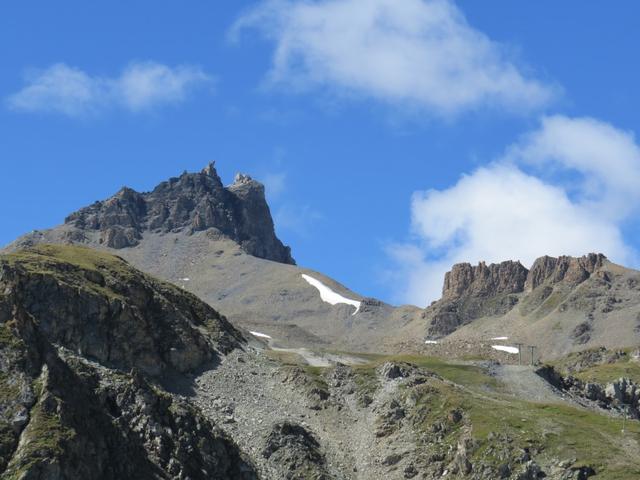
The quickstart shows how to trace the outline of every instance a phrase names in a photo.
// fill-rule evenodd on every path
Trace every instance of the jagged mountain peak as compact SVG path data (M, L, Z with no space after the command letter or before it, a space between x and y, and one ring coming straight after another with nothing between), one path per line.
M601 253L590 253L581 257L562 256L557 257L544 256L537 259L533 264L529 272L525 288L528 292L536 288L547 280L556 283L562 281L577 285L585 280L599 268L603 266L607 260L606 256Z
M215 168L215 163L211 162L202 171L194 173L185 172L178 177L174 177L160 183L150 192L140 193L128 187L124 187L107 200L99 201L68 216L65 220L65 224L83 231L98 232L100 243L110 248L119 249L137 246L146 233L165 233L182 231L188 233L212 229L235 241L248 253L257 257L284 263L294 264L289 247L284 246L275 234L273 221L265 196L264 186L247 175L237 174L234 183L227 187L224 186Z
M556 257L542 256L535 260L530 270L517 261L510 260L497 263L492 263L488 265L482 260L476 267L468 263L462 263L454 264L451 270L445 274L442 299L450 300L470 295L477 296L488 296L502 294L518 293L533 290L546 281L553 283L557 283L561 281L576 285L587 279L594 271L603 266L607 259L603 253L590 253L581 257L563 256Z
M507 261L496 264L487 265L482 261L476 266L466 263L455 264L450 271L446 273L443 288L443 298L451 299L470 294L479 295L489 295L499 293L512 293L522 291L528 271L519 261Z
M593 275L599 272L604 279L608 275L600 270L609 262L602 253L590 253L581 257L563 256L556 257L544 256L535 260L530 270L517 261L507 261L489 264L481 262L476 266L466 263L455 264L450 271L445 274L442 297L427 309L425 315L431 319L427 335L434 336L448 335L463 325L482 317L503 316L524 300L530 313L542 304L556 288L569 291L586 281Z
M212 161L208 163L208 165L200 172L204 175L209 176L213 178L219 179L220 178L215 167L215 161Z

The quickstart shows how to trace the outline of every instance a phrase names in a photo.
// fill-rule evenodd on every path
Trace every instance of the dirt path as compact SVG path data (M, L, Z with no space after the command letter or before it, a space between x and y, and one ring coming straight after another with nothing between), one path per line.
M494 365L489 368L489 373L497 379L501 383L505 393L520 399L533 402L548 403L575 403L562 392L561 392L535 373L534 367L517 365Z
M306 348L283 348L272 346L270 346L273 351L292 353L300 356L308 365L316 367L327 367L341 363L345 365L362 365L368 363L368 360L352 355L331 354L312 351Z

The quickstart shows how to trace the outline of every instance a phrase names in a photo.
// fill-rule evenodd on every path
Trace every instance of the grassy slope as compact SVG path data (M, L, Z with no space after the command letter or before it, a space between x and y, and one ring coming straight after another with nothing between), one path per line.
M596 382L601 384L605 384L616 380L622 377L628 378L637 383L640 383L640 361L633 359L632 352L638 349L621 349L620 351L626 354L612 361L582 367L578 369L570 368L582 356L588 352L582 352L571 354L560 360L551 363L556 369L564 374L570 374L584 381Z
M515 446L541 452L535 456L540 459L574 460L574 466L591 465L598 473L598 478L614 478L623 480L640 478L640 457L632 453L638 451L640 443L640 422L626 422L623 433L623 420L561 404L549 404L529 402L504 395L498 381L485 373L481 368L468 364L454 364L438 358L403 355L388 356L378 355L359 355L370 359L370 364L354 367L358 389L369 393L375 390L377 381L375 371L378 366L387 361L397 361L410 363L439 375L444 381L431 381L412 390L418 419L416 427L428 436L434 423L444 421L452 410L462 410L471 428L471 435L478 444L473 456L485 463L500 465L504 460L495 446L499 440ZM451 430L447 436L454 449L459 437L459 428Z
M604 478L633 479L640 477L640 457L628 454L637 448L640 441L640 422L627 422L622 434L623 421L566 405L533 403L501 395L499 386L495 380L473 365L451 365L439 359L424 359L403 358L435 372L457 385L445 384L440 386L438 395L429 394L422 400L430 404L432 415L441 417L453 409L458 408L467 413L471 421L473 436L481 444L475 456L482 456L485 462L491 456L486 452L492 443L488 438L491 434L512 437L516 445L538 447L542 452L542 458L576 459L576 465L592 465Z
M131 280L138 273L123 260L119 257L104 253L84 247L65 245L42 245L32 248L1 256L0 261L8 263L12 267L24 269L27 273L35 275L48 275L52 276L62 283L70 284L75 287L91 290L95 293L109 297L120 297L119 293L104 285L103 275L108 274L123 280Z

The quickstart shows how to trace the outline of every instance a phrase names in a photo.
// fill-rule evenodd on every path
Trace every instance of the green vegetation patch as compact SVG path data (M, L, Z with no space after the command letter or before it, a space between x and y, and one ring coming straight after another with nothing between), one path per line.
M549 364L564 375L571 375L584 381L605 384L612 382L622 377L628 378L635 382L640 384L640 360L633 358L633 353L639 349L627 348L614 351L599 349L594 349L573 353L562 359Z
M464 363L449 363L440 358L414 355L387 355L361 354L360 356L367 358L371 361L370 367L375 368L388 361L409 363L421 368L428 370L452 382L470 387L476 387L484 390L489 389L493 390L498 387L498 382L492 377L486 374L483 369L475 365Z
M417 411L421 416L416 425L419 431L428 434L436 422L450 423L448 435L451 445L456 446L458 426L450 421L451 411L463 412L463 422L471 428L471 434L477 446L473 456L476 461L495 466L505 463L504 444L520 451L525 448L537 453L535 457L541 459L576 459L575 465L591 465L603 478L634 479L640 475L640 457L633 453L640 446L640 422L627 422L623 433L623 420L564 405L539 404L498 396L479 394L457 386L435 381L412 389Z
M541 318L549 314L561 305L563 301L567 298L567 294L556 289L549 295L535 312L537 318Z
M0 323L0 349L6 349L17 350L21 352L26 348L23 341L18 337L14 333L11 328L12 321L4 323Z
M113 290L106 285L104 276L108 275L126 281L133 280L138 273L128 263L119 257L85 247L65 245L42 245L0 257L0 262L5 262L14 268L21 269L32 275L41 275L54 277L59 283L87 290L110 297L121 297L120 293Z
M74 430L63 425L59 416L51 413L45 412L40 402L32 408L30 421L24 434L26 440L23 452L26 456L41 456L44 451L48 456L52 455L57 456L64 454L64 445L75 437L76 434Z
M7 372L0 371L0 405L10 402L14 401L18 397L20 393L20 386L16 384Z
M47 412L42 408L42 404L39 402L31 409L29 422L23 433L19 450L19 456L15 457L1 478L14 479L22 478L24 474L43 461L48 461L63 457L66 445L76 437L76 432L72 429L63 425L61 418L56 414Z

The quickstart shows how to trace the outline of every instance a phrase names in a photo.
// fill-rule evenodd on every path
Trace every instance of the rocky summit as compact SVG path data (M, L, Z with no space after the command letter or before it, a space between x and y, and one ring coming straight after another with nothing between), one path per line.
M314 479L318 480L423 479L521 480L640 479L640 272L614 264L600 254L539 258L529 269L516 261L454 265L444 278L442 298L425 309L410 305L397 307L361 295L323 274L294 264L290 251L277 237L262 185L244 174L225 187L212 164L200 172L169 179L147 194L124 188L110 198L73 212L62 225L22 236L0 253L0 478L10 480L143 479Z
M80 240L88 233L97 233L98 242L115 250L138 245L146 232L162 232L185 231L189 233L213 229L236 242L248 253L257 257L284 263L294 264L290 249L282 244L275 235L273 222L265 198L264 186L246 175L238 174L233 184L225 188L212 163L198 173L184 173L180 176L161 183L150 193L139 193L126 187L107 200L99 201L68 216L64 223L77 229L68 234L69 239Z

